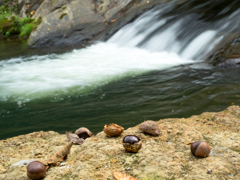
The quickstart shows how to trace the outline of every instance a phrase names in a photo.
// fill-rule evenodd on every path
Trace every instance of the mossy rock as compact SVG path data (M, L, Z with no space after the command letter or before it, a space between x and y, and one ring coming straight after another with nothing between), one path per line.
M63 19L64 17L65 15L66 17L67 13L63 13L60 17L60 19Z

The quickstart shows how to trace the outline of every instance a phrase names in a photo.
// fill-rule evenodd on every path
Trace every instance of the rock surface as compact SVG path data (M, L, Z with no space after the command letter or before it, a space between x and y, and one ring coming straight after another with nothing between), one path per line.
M226 67L239 67L240 63L240 35L238 34L234 36L233 37L229 36L226 41L222 43L223 45L218 49L216 49L214 54L207 59L209 62L215 66Z
M37 10L33 16L33 18L42 18L42 22L37 29L38 30L32 32L29 41L28 45L32 47L53 46L67 46L86 43L93 39L98 40L104 40L125 25L144 11L153 7L158 4L165 3L172 0L117 0L119 1L111 0L102 0L104 1L96 0L92 1L86 0L45 0Z
M21 17L25 17L29 16L32 17L35 13L38 8L39 8L43 1L44 0L18 0L19 6L19 14Z
M240 179L240 108L237 106L232 106L221 112L215 113L207 112L197 116L193 116L189 118L169 119L159 120L157 123L160 129L160 135L156 137L142 133L138 128L138 126L125 130L120 137L107 137L103 131L92 137L85 140L82 145L73 145L67 160L58 166L52 167L48 170L45 180L58 179L76 179L99 180L108 179L113 180L112 171L118 171L128 174L139 180L162 179ZM50 157L60 148L68 142L66 135L61 135L55 132L36 132L0 141L0 179L12 180L13 179L23 180L27 179L26 172L28 163L34 160L42 161ZM122 145L122 138L129 134L136 135L141 138L143 145L140 151L136 154L126 153ZM195 141L205 141L211 146L212 150L209 157L205 158L197 158L192 155L190 151L190 144Z

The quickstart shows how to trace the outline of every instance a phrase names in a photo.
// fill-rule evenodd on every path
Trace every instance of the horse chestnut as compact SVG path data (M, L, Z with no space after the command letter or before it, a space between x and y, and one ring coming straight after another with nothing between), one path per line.
M204 157L208 156L211 150L210 146L205 142L201 141L198 141L191 144L191 151L194 156L200 157Z
M44 177L46 173L46 168L44 164L38 161L34 161L30 163L29 164L27 168L27 174L28 178L35 180L40 179Z
M142 147L142 143L140 138L134 135L128 135L124 137L123 140L123 145L126 151L129 152L137 153L141 148Z

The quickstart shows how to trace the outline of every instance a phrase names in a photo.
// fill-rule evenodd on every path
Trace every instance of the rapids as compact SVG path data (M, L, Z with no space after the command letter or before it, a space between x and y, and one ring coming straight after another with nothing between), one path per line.
M210 5L205 1L199 4L194 4L195 0L178 6L175 1L166 4L158 6L143 14L134 21L121 29L106 42L98 42L90 46L78 49L64 51L59 48L57 53L50 52L40 53L31 49L17 49L18 45L0 46L0 139L40 130L53 130L63 133L68 130L74 130L82 126L86 126L95 133L101 131L104 124L111 123L117 123L127 128L148 119L156 120L169 117L185 117L205 111L219 111L232 104L240 104L238 92L239 87L238 83L240 75L237 70L226 70L211 67L203 62L208 53L216 47L227 34L235 31L237 27L236 22L239 17L239 10L230 8L237 4L229 3L229 10L224 8L219 12L219 16L215 15L208 19L202 9ZM11 56L14 46L16 52Z

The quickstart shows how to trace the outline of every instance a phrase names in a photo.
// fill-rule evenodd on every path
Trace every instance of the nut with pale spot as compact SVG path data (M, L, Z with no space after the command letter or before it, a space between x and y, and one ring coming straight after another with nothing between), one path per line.
M125 149L127 152L136 153L141 149L142 145L141 139L138 137L134 135L128 135L124 137L123 140L123 145Z

